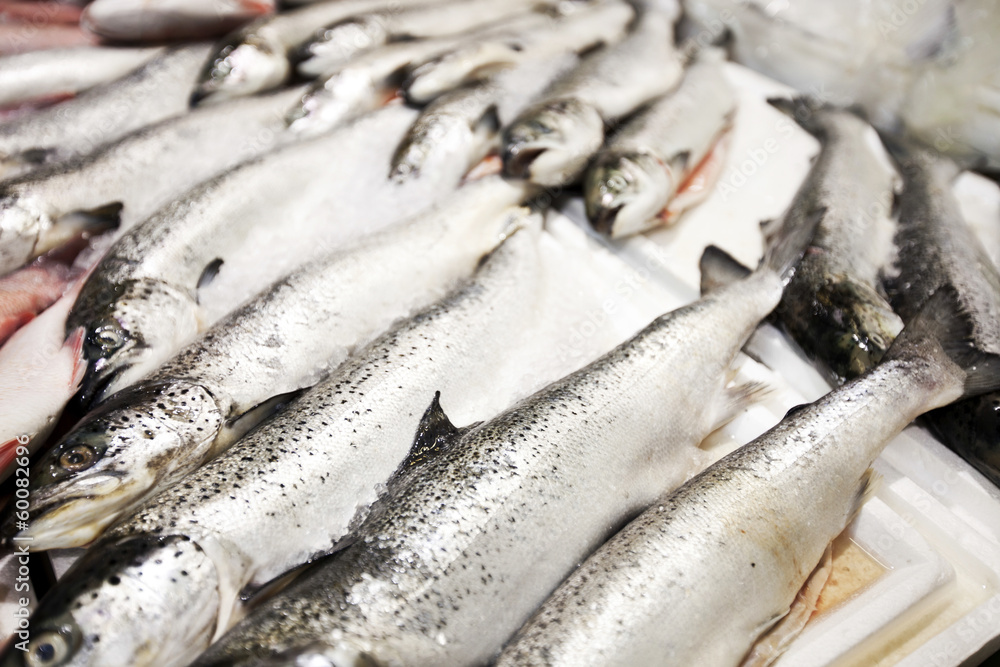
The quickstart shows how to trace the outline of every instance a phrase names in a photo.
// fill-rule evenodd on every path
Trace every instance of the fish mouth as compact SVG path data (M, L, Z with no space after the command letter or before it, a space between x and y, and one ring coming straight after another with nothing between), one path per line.
M531 165L549 148L543 147L529 147L517 144L513 144L505 148L503 158L504 174L509 177L514 178L527 179L531 177Z
M122 376L129 367L128 365L117 364L111 367L99 362L108 360L101 358L89 363L80 388L71 401L70 408L82 414L90 411L112 393L110 389ZM99 363L102 368L98 368Z
M602 207L595 211L591 217L592 225L596 231L612 237L616 219L624 207L624 204L608 208Z
M106 473L99 476L74 481L71 485L54 485L50 488L34 491L27 521L16 520L12 514L3 525L0 543L10 545L16 542L28 544L31 551L79 547L90 543L126 509L138 492L138 483L127 484L119 473Z

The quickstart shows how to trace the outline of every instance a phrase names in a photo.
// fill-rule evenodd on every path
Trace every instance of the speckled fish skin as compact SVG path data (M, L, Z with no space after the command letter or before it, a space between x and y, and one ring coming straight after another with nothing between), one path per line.
M538 12L519 16L506 23L502 22L459 48L416 66L401 88L408 102L415 104L426 104L445 92L483 79L526 60L551 57L570 52L579 53L601 46L621 42L636 13L629 4L615 0L599 0L592 3L568 3L550 15Z
M306 41L321 27L358 15L385 9L385 0L326 0L257 20L222 39L204 64L197 87L192 95L192 104L216 103L225 99L253 94L277 87L287 79L291 72L289 55L292 50ZM444 0L396 0L395 6L399 8L420 3L439 2Z
M87 155L44 167L0 185L0 228L20 229L23 242L0 253L3 266L13 267L23 264L45 248L51 247L79 224L70 214L80 211L91 211L113 204L122 205L116 213L119 232L123 232L190 188L223 171L268 150L283 140L284 113L303 92L300 88L272 95L237 101L211 109L199 109L138 130Z
M239 240L258 225L273 225L277 218L288 226L315 210L310 204L326 195L326 179L340 166L329 157L343 144L343 134L335 132L311 141L284 146L205 181L124 233L107 252L88 279L66 325L70 329L85 327L88 370L80 396L84 405L95 404L153 371L199 332L197 287L204 270L215 260L227 261L239 248ZM301 96L301 88L280 93L261 110L265 124L256 128L259 132L281 128L284 106ZM235 100L229 104L197 111L217 122L249 104L256 113L260 103L254 100ZM386 132L402 131L410 118L402 114L384 115ZM254 144L255 135L242 132L232 139L235 147Z
M1000 349L1000 275L982 245L965 222L951 189L951 182L959 169L946 158L935 157L930 151L893 142L889 146L905 181L899 204L899 226L895 240L898 251L895 268L898 274L891 277L886 286L891 302L904 321L908 321L932 293L943 285L951 285L959 291L968 310L978 314L972 339L977 348L994 351ZM927 415L925 422L942 441L994 482L1000 483L1000 409L1000 393L992 393L958 403Z
M472 273L479 259L500 241L508 222L501 212L525 198L531 189L491 177L462 188L437 209L360 240L357 244L297 270L227 316L140 383L120 392L87 417L33 467L29 529L18 534L32 537L31 547L38 550L87 544L121 514L219 454L265 416L258 407L273 399L313 384L328 365L339 363L357 342L386 328L392 320L419 306L429 304L454 282ZM16 526L9 515L2 529L8 539Z
M723 72L722 53L705 53L687 71L679 87L623 126L596 158L584 177L584 198L588 217L595 229L614 239L641 232L661 224L660 215L668 206L688 177L703 161L731 125L736 108L736 97Z
M13 105L42 98L76 94L94 86L112 81L126 75L163 51L162 47L138 48L104 47L78 47L37 51L0 58L0 106Z
M781 224L798 224L795 218L819 216L816 234L787 288L775 316L809 356L828 367L833 382L856 378L877 364L904 325L880 291L880 269L889 257L891 243L878 240L891 237L890 215L897 176L878 159L865 136L872 131L866 123L849 112L820 108L803 99L772 101L821 141L821 152Z
M584 60L581 66L553 85L540 101L521 114L503 133L503 156L505 172L510 176L529 179L541 185L554 186L565 184L577 178L603 141L605 124L615 121L674 88L683 75L680 55L673 45L673 20L664 13L649 11L642 15L632 33L621 42L592 54Z
M198 548L164 560L162 550L153 550L98 571L99 584L64 578L42 617L31 618L35 627L48 627L57 619L70 617L82 640L63 665L128 666L160 663L197 647L176 645L168 639L197 637L199 648L206 649L213 630L218 634L227 628L240 591L248 584L260 585L320 554L344 537L407 455L430 396L439 388L446 406L475 403L483 378L505 364L519 327L532 318L540 275L537 220L518 212L517 218L533 227L519 230L488 258L473 280L429 309L395 327L355 354L346 364L217 459L155 497L109 531L87 553L94 562L114 560L125 544L185 539ZM127 611L131 626L141 626L141 635L166 637L145 655L122 648L141 644L133 630L116 620ZM119 600L119 590L106 581L113 576L149 582L128 601ZM202 586L167 587L163 580L200 572L212 570ZM191 604L206 609L205 614L190 614ZM116 659L104 653L106 645L115 647ZM80 591L85 601L68 591Z
M184 112L188 109L188 97L195 84L199 67L210 52L210 45L199 43L169 49L121 79L91 89L71 100L36 112L0 126L0 166L8 178L45 163L60 161L74 156L88 153L139 128Z
M345 63L357 54L386 44L391 41L424 39L455 35L528 11L534 7L546 4L546 0L515 0L499 3L492 0L468 0L437 5L420 6L394 11L380 11L357 16L319 30L312 39L296 50L295 59L312 61L309 69L329 69Z
M888 441L921 413L959 398L966 389L967 375L942 349L942 343L923 329L908 339L905 331L881 365L812 404L794 412L768 432L724 458L674 492L665 496L619 533L576 570L505 649L497 665L738 665L759 636L787 613L793 600L829 545L850 520L869 489L871 464ZM944 344L952 352L961 347L961 336Z
M456 665L485 663L578 562L605 540L616 527L646 507L664 490L678 485L705 463L697 444L717 424L728 398L723 390L727 369L744 341L780 298L781 282L776 274L765 271L661 317L610 353L448 443L441 452L396 479L348 548L321 565L239 623L197 661L195 665L244 665L319 641L333 645L344 657L336 666L367 660L380 665ZM675 378L687 378L682 388Z
M274 12L275 0L159 0L155 3L144 0L96 0L86 7L81 18L81 24L91 32L107 39L128 42L152 42L168 40L209 38L223 34L257 17Z

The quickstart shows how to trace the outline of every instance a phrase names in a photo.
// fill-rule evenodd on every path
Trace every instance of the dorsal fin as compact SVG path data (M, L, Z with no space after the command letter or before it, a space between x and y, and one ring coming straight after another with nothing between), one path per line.
M405 470L424 463L432 458L439 452L452 440L468 429L460 429L454 426L441 407L440 402L441 391L436 391L431 403L424 413L418 426L410 452L401 465L399 470Z

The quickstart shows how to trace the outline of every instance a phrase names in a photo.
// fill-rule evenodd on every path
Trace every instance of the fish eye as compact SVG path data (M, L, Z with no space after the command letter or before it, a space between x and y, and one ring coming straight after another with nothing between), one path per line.
M60 454L59 459L59 466L70 472L79 472L90 468L97 460L97 454L93 448L84 444L78 444L67 449Z
M121 331L116 328L106 326L95 330L93 337L95 345L106 351L113 351L119 349L124 343L124 337Z
M30 667L52 667L62 664L70 655L70 645L66 637L61 632L49 631L43 633L30 641L25 656L25 663Z

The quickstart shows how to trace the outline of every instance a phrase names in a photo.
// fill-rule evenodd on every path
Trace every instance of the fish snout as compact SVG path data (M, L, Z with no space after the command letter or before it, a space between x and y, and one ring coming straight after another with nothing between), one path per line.
M268 90L282 84L290 73L291 66L283 50L260 38L225 44L206 65L191 96L191 106L211 104Z
M588 170L584 185L584 197L587 216L595 230L612 238L617 238L640 232L654 225L659 215L668 204L672 187L672 177L669 169L654 156L643 153L610 153Z
M600 148L604 138L604 124L598 112L590 105L575 99L566 98L551 101L532 108L505 130L502 138L504 171L507 176L527 179L544 186L556 186L568 184L580 174L593 154Z

